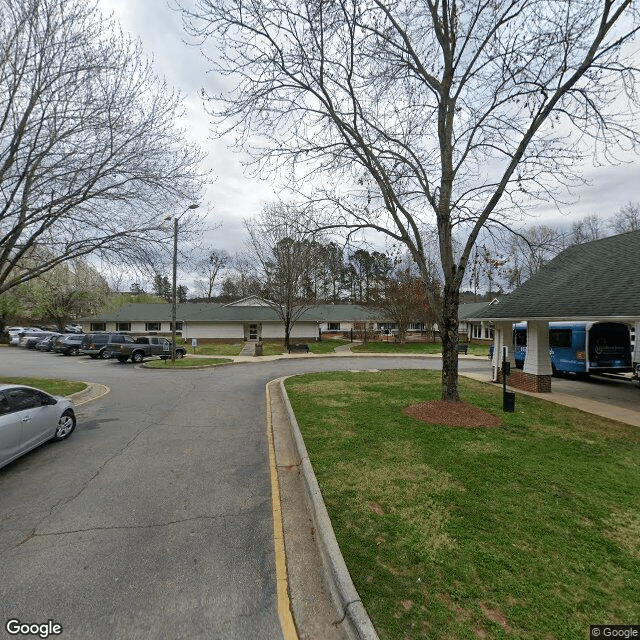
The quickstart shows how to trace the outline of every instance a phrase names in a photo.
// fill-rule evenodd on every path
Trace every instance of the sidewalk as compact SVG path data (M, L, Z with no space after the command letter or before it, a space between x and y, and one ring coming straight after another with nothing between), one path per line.
M578 409L582 411L635 426L640 427L640 403L637 411L607 403L601 402L587 398L574 396L553 391L553 381L551 393L536 393L527 391L507 385L507 389L521 395L527 395L558 404ZM460 375L483 382L494 384L488 375L469 373L461 373Z

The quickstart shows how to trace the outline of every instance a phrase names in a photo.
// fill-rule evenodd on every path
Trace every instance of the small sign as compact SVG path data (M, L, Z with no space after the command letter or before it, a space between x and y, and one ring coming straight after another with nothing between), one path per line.
M197 340L196 338L192 338L191 341L191 345L194 349L197 348L198 344L197 345Z

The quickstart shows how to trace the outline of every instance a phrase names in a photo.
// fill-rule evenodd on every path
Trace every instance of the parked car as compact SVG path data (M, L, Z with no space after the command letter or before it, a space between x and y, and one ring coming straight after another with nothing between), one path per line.
M80 334L62 334L56 340L53 349L54 352L65 355L79 355L84 336Z
M53 396L35 388L22 385L0 384L0 468L48 440L63 440L69 437L77 425L73 403L64 397Z
M126 343L132 343L135 341L130 336L118 333L108 333L93 333L84 335L80 348L80 355L88 355L93 358L104 358L109 357L113 346ZM106 350L109 346L109 351Z
M81 325L66 325L65 328L65 332L67 333L71 333L82 334L83 330Z
M40 340L35 344L35 349L41 351L46 351L48 352L53 351L55 345L55 341L62 335L58 333L54 333Z
M22 337L28 333L29 335L33 335L37 333L44 333L44 330L38 327L13 327L8 330L10 340L9 341L9 346L19 346L20 341Z
M49 332L41 330L34 332L33 329L25 332L23 336L20 339L18 346L23 347L29 349L35 349L36 344L43 339L53 335L53 332Z
M9 346L18 346L21 335L24 333L25 329L24 327L12 327L8 329L9 341Z
M146 358L156 355L163 359L171 358L171 341L164 337L152 336L140 336L135 338L134 343L114 344L108 347L109 357L116 357L119 361L124 363L130 358L132 362L137 363L141 362ZM177 358L183 358L187 352L186 348L181 346L175 346L175 353Z

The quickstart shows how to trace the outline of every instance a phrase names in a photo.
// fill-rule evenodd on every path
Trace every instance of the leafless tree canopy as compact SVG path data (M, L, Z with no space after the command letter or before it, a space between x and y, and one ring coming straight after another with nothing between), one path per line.
M161 228L165 213L175 213L199 196L201 175L198 166L201 152L188 146L174 122L180 111L181 98L157 79L138 46L126 40L111 21L102 18L95 3L76 0L0 0L0 235L0 293L71 258L98 252L109 255L109 261L134 261L154 248L153 242L168 233Z
M474 244L483 226L506 224L538 199L556 199L579 180L580 165L591 154L604 161L638 147L637 70L628 58L628 46L638 28L638 11L629 0L196 0L196 9L185 14L190 32L204 39L216 35L216 68L236 82L231 92L212 97L212 112L221 124L239 133L239 144L252 151L259 169L279 169L294 178L294 185L316 203L324 202L329 215L319 224L348 230L375 229L406 246L424 275L428 258L420 231L429 220L437 225L444 284L440 329L444 339L443 398L457 400L457 297ZM454 234L462 244L457 251Z
M305 311L316 303L316 292L311 283L310 275L316 272L324 256L323 247L315 239L300 231L295 206L282 202L266 204L259 217L243 221L249 238L247 249L247 256L255 266L255 272L267 304L274 310L284 325L285 339L285 347L289 347L289 337L294 325Z

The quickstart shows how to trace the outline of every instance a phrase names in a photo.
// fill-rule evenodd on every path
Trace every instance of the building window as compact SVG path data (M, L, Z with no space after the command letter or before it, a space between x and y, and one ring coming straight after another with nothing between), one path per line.
M106 323L102 322L95 322L90 324L90 330L93 331L106 331Z
M182 331L183 327L183 322L181 321L176 321L176 325L175 330L178 331ZM172 324L174 324L170 322L170 329L171 331Z
M340 323L338 322L329 322L328 325L328 331L340 331Z
M160 331L161 329L161 323L159 322L148 322L146 323L145 324L145 329L147 332L156 331Z
M119 332L130 332L131 330L131 323L129 322L118 322L120 323L116 323L116 331Z

